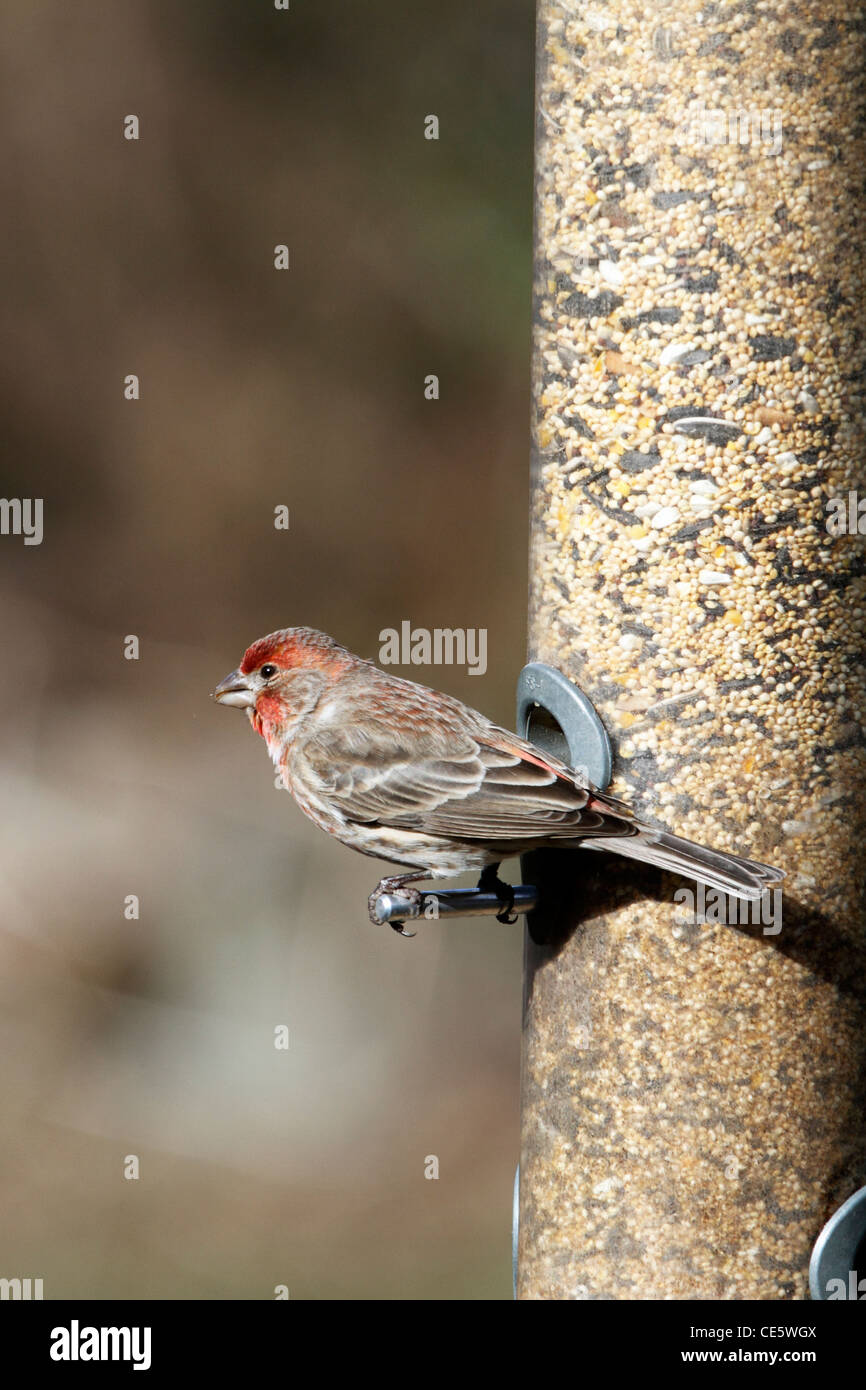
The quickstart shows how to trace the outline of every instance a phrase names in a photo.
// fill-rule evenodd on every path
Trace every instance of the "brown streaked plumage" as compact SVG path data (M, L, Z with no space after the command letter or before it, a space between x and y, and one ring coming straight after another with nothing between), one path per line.
M277 631L249 646L240 665L213 692L218 701L244 708L301 809L332 836L362 853L404 866L399 882L452 877L466 870L483 871L511 856L537 848L582 846L635 858L684 875L740 897L754 898L785 875L768 865L704 847L637 819L627 805L582 781L572 769L452 697L383 672L314 629L299 627Z

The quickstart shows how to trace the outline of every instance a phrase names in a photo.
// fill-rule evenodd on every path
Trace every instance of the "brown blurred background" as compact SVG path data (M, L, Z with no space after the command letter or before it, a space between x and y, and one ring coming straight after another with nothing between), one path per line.
M365 902L381 867L329 841L278 791L266 752L238 712L213 707L207 694L254 639L283 624L318 625L361 654L375 657L384 626L486 627L490 665L484 678L451 668L397 668L513 724L514 682L524 658L528 460L533 5L501 0L495 6L303 3L277 13L268 1L12 0L0 15L3 207L4 497L44 497L43 545L1 536L4 712L0 1046L0 1277L43 1277L46 1298L270 1298L280 1283L296 1298L509 1298L511 1189L518 1146L521 929L470 921L423 925L411 943L368 924ZM290 246L291 271L273 269L274 245ZM425 374L440 375L441 400L424 400ZM123 400L126 374L140 376L141 400ZM427 113L441 119L439 143L422 138ZM140 921L124 920L125 895L140 895ZM141 119L139 142L123 139L124 115ZM292 511L288 534L272 526L278 503ZM275 1025L290 1027L290 1051L274 1050ZM140 660L123 659L125 635L140 637ZM128 1154L140 1156L140 1180L123 1179ZM423 1178L429 1154L439 1157L439 1181Z

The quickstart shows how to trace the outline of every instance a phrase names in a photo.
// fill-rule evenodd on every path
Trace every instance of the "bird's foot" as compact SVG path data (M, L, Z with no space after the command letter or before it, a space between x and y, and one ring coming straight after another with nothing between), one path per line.
M375 925L382 925L382 917L377 912L377 906L382 897L396 893L411 906L420 909L421 901L421 893L410 885L415 877L414 875L398 875L384 878L370 895L368 901L368 911L371 922ZM405 930L405 922L397 920L389 920L388 925L396 932L406 938L413 938L416 933Z
M504 924L513 924L518 920L517 915L514 911L514 891L512 886L499 879L498 874L499 864L486 867L482 872L477 885L477 890L483 892L493 892L502 906L501 911L496 914L496 920Z

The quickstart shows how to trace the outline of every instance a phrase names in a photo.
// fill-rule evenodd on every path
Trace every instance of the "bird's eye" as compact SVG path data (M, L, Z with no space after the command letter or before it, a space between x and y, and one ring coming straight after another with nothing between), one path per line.
M277 673L277 666L271 663L263 665L260 669L260 674L263 679L269 679Z

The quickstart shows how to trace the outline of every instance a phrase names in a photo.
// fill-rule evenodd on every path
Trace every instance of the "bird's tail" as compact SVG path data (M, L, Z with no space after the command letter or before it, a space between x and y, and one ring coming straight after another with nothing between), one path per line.
M740 898L759 899L765 889L785 878L784 872L765 864L708 848L665 831L644 827L636 836L605 839L586 839L584 847L605 850L642 861L685 876Z

